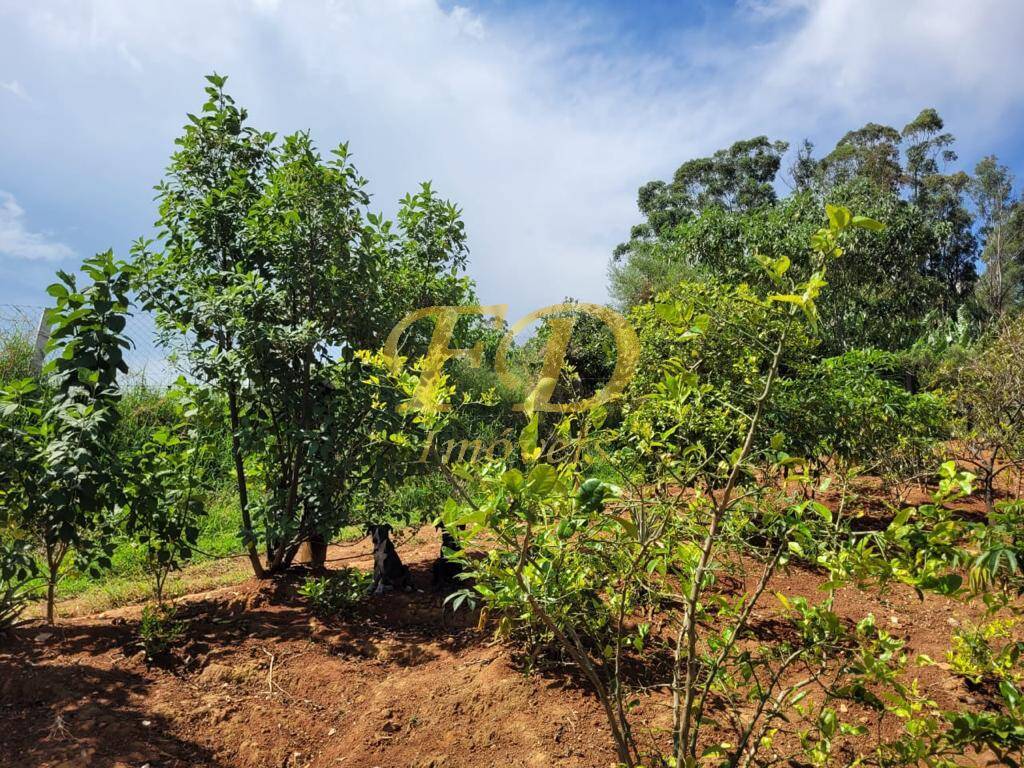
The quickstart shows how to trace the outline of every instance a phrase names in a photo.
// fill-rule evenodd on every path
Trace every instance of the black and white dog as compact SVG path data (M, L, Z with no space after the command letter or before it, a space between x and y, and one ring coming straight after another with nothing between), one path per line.
M369 524L366 531L372 537L374 561L373 582L369 592L379 594L388 589L400 589L406 591L412 591L413 585L410 570L401 562L393 543L389 537L392 527L388 524Z

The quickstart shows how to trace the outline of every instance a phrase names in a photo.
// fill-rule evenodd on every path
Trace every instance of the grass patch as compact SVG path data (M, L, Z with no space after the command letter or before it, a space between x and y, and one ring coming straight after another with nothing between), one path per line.
M17 380L34 376L33 363L35 348L24 329L6 330L0 329L0 386L5 386Z
M58 585L57 598L60 602L76 598L84 598L93 593L107 606L119 605L144 599L152 593L151 580L145 569L145 546L123 536L117 540L111 559L112 567L98 579L70 566ZM222 558L240 554L244 551L238 532L240 527L239 511L232 487L225 487L212 494L208 502L208 514L200 520L200 532L193 557L185 569ZM169 588L180 574L172 574L168 581Z
M224 486L208 499L208 514L202 519L195 553L191 561L169 576L164 588L165 598L169 599L243 582L253 574L239 537L240 517L233 486ZM63 577L57 589L58 615L65 618L88 615L123 606L147 601L152 598L152 581L145 569L145 547L127 538L120 538L112 556L112 568L96 579L71 567ZM362 538L366 532L362 525L350 525L341 529L334 541L350 542ZM41 617L46 614L41 592L36 601L26 612L27 617Z
M69 618L90 615L114 608L145 602L152 598L152 586L147 576L108 576L93 583L76 595L59 601L57 605L58 618ZM229 558L188 565L169 576L164 588L165 598L170 599L243 582L252 576L251 566L243 555ZM32 605L26 612L26 617L41 618L45 616L45 603L41 601Z

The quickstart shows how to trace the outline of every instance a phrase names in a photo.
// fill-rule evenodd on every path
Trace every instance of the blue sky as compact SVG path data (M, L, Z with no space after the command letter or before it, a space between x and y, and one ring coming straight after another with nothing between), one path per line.
M399 197L426 179L463 207L472 249L471 268L484 303L509 303L514 317L567 296L603 302L609 253L636 222L635 189L650 178L669 176L680 162L758 133L796 143L808 136L825 152L844 131L874 120L901 127L926 106L936 106L957 138L963 167L994 151L1024 180L1024 45L1024 4L1014 0L762 0L624 3L397 0L248 0L145 2L128 0L0 1L0 303L39 304L56 268L73 268L84 255L111 247L123 255L137 236L150 233L155 211L151 196L185 116L202 104L202 74L215 70L230 76L229 87L259 127L282 132L309 127L323 149L348 139L361 172L370 179L375 207L391 214Z

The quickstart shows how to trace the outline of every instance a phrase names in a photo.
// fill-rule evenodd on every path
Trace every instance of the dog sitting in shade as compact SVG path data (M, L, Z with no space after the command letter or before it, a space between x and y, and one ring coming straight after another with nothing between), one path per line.
M442 540L439 556L432 565L433 585L435 590L441 590L456 583L463 569L462 564L456 560L452 559L450 555L461 550L459 542L443 524L439 523L437 527L441 532Z
M373 581L369 593L380 594L389 589L411 591L413 587L411 575L407 566L403 564L390 538L392 527L388 524L372 524L367 526L367 533L372 537L374 562Z

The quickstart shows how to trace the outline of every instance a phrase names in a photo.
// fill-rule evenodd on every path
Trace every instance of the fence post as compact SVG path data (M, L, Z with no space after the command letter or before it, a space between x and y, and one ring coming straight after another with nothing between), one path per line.
M35 336L34 350L32 360L32 370L38 376L42 371L45 356L46 346L50 337L51 326L48 317L48 311L44 308L40 314Z

